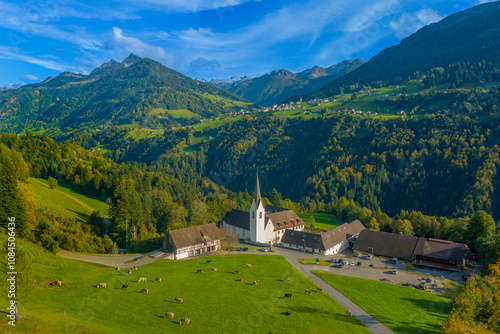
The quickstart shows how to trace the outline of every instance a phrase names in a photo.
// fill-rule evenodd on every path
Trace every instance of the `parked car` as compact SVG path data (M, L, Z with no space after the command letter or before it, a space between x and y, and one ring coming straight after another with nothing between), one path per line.
M338 262L339 263L343 263L343 259L339 259Z
M372 254L368 254L367 257L368 260L371 260L373 256Z
M394 257L392 260L393 265L394 264L397 264L398 259Z
M374 267L374 264L372 263L370 263L369 267Z
M393 274L396 275L398 274L398 269L393 269Z
M268 250L266 247L262 247L261 249L260 247L260 251L265 252L269 251Z
M243 250L244 251L248 251L248 247L244 247Z
M355 260L354 262L353 260L350 264L353 266L357 265L356 264Z
M333 263L337 263L337 262L333 257L330 262Z
M357 266L361 266L362 262L361 264L361 261L358 261L357 264Z
M356 252L355 255L356 257L360 257L361 255L361 253L360 252Z
M349 263L350 262L346 261L345 260L344 265L349 265Z

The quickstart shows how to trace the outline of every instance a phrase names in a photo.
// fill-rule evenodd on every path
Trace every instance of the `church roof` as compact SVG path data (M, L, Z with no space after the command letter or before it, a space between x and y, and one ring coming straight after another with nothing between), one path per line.
M232 209L231 211L228 211L222 219L222 222L224 222L224 224L228 224L245 230L250 230L250 214L249 212L236 209Z
M260 187L258 173L256 175L256 181L255 198L255 202L258 207L260 201L262 201L260 190Z

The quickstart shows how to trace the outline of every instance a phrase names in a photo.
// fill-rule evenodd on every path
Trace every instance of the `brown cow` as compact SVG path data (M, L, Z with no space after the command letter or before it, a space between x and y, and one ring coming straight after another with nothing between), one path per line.
M174 317L174 313L172 312L167 312L164 317L164 318L168 318L173 319Z
M122 285L121 290L126 289L128 290L129 289L129 285L124 285L126 284Z
M115 267L114 270L115 271L119 271L122 270L118 267Z
M286 293L283 298L283 299L286 298L290 298L291 299L292 298L292 294L288 293Z
M258 285L259 284L259 280L255 280L257 281L254 281L253 285Z
M235 269L235 273L238 274L240 274L240 271L237 269Z
M288 316L292 313L288 311L284 313L287 315Z
M312 294L311 290L307 289L305 289L305 294L309 294L310 296Z
M321 293L323 292L323 289L321 287L317 287L317 291Z
M106 286L107 288L106 283L99 283L97 287L98 288L106 288Z
M211 268L212 271L217 271L217 269L215 268Z
M135 266L133 266L132 270L137 270L139 269Z
M236 280L239 282L243 282L243 279L239 278L241 279Z
M161 278L160 277L156 277L158 278L155 278L155 282L161 282Z
M186 324L186 325L190 323L190 319L188 318L182 318L180 322L180 324Z
M202 269L198 269L197 273L204 273L204 270Z
M141 293L149 293L149 290L147 288L143 288L141 291Z
M146 278L139 278L138 283L142 282L146 282Z
M248 268L252 268L254 267L250 264L246 264L246 265Z
M286 277L283 281L289 281L290 279L290 277Z
M128 270L127 272L126 270L126 275L130 274L131 276L132 274L132 270Z
M62 282L59 280L57 280L53 283L57 286L62 286Z
M354 314L352 311L348 310L347 313L348 316L352 317Z
M174 298L175 301L179 303L183 303L183 299L181 298L175 297L177 298Z
M207 259L206 264L211 264L212 262L212 260L208 260Z

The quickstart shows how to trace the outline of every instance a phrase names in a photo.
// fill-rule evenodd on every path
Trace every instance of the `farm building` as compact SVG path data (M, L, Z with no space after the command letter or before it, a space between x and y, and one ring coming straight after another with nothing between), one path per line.
M240 239L247 240L258 243L267 243L265 244L280 242L286 230L295 230L302 231L305 225L303 221L291 210L271 205L264 207L261 196L260 191L259 179L257 174L256 185L256 194L249 212L235 209L233 209L225 214L219 226L225 231L233 231L238 235Z
M444 240L428 238L409 236L385 232L370 230L364 230L360 234L356 242L353 247L353 251L410 261L414 264L432 267L445 270L454 270L458 271L464 268L466 253L468 249L467 245Z
M365 229L363 225L358 219L350 223L346 223L328 231L318 234L289 230L285 231L284 235L281 241L282 246L297 249L304 249L311 252L327 255L332 255L341 252L349 247L359 233Z
M168 251L174 253L174 259L180 259L220 249L220 242L221 236L217 226L213 223L210 224L190 227L178 230L168 231L165 239L164 248Z

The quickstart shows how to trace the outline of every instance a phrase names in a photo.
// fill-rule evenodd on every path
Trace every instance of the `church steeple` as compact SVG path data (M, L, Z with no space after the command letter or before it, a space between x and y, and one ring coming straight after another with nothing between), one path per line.
M256 181L255 196L255 200L257 207L259 203L261 201L262 201L260 190L260 187L258 173L256 175Z

